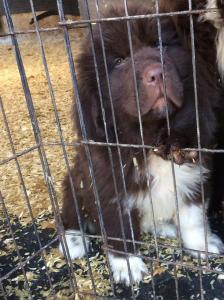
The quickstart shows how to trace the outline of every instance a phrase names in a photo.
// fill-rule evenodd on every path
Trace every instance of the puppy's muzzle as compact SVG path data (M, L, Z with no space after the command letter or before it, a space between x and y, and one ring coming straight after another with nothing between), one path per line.
M176 108L180 108L182 105L182 95L179 91L179 87L177 93L176 84L180 87L181 83L177 81L177 76L174 78L170 78L168 71L164 67L164 74L165 80L163 80L163 71L161 63L155 63L148 66L144 69L142 78L144 87L146 91L148 103L148 110L157 109L163 109L166 105L166 101L171 102Z

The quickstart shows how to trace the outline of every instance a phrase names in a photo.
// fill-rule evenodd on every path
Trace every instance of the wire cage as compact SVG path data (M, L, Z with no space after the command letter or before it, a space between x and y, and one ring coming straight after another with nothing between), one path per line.
M188 0L189 10L161 14L159 10L159 0L151 1L150 5L155 5L156 12L149 15L129 16L127 6L129 1L115 1L124 7L126 15L122 17L103 18L101 14L102 7L109 5L111 1L80 1L82 16L73 20L66 18L62 0L54 0L57 7L59 20L56 27L39 27L34 0L28 0L34 23L34 28L23 30L16 28L8 0L1 0L7 26L5 33L0 33L0 38L10 37L10 44L2 46L0 62L2 75L0 79L11 78L11 82L7 83L3 81L0 100L1 130L2 134L0 159L1 175L0 181L1 185L0 200L2 209L0 223L1 246L0 251L0 299L7 299L109 299L224 299L224 261L222 255L215 255L212 259L208 255L207 238L205 234L206 260L201 259L200 252L195 260L184 254L179 233L177 240L173 241L157 237L144 236L141 240L133 243L141 246L141 252L137 255L146 261L149 271L140 286L131 283L130 288L115 284L108 259L108 242L111 238L105 231L100 204L100 199L95 179L90 146L108 148L109 157L108 168L113 166L112 148L116 148L120 159L121 169L123 169L120 148L132 148L141 149L146 160L146 150L154 147L145 144L142 129L142 125L134 63L130 21L139 19L155 18L157 22L161 63L163 67L163 81L165 82L164 64L161 27L160 19L164 16L188 15L191 40L195 103L198 144L197 149L184 149L198 151L200 164L202 153L222 153L222 149L216 150L201 148L199 121L195 43L193 15L205 14L207 9L192 10L192 1ZM141 141L140 145L132 144L110 143L108 139L106 143L89 140L87 136L80 98L75 60L80 50L79 44L83 34L89 33L95 64L96 77L99 83L98 68L94 51L92 29L94 25L110 22L125 22L127 26L139 118ZM68 173L72 183L71 169L73 154L78 147L84 147L89 167L102 232L101 236L87 235L84 231L80 221L80 233L87 253L83 259L72 261L69 255L60 213L61 201L61 183L64 173ZM75 134L70 123L70 106L74 92L82 135L82 140L73 141ZM207 233L206 201L204 193L203 173L201 170L201 192L204 211L203 216L204 228ZM85 243L85 236L93 240L93 247L88 252ZM57 251L58 245L61 240L65 258L61 257ZM176 190L174 163L171 158L174 190ZM168 132L170 132L170 123L168 110L166 114ZM106 56L103 39L101 34L103 53L106 67ZM39 52L38 57L32 57L29 51ZM100 250L99 243L103 243L106 255ZM76 192L73 185L74 200L76 204ZM176 208L178 212L178 200L176 191ZM62 49L60 53L55 49L58 45ZM109 75L106 71L108 85L110 85ZM132 255L124 252L126 258ZM102 102L102 115L105 117ZM98 84L99 92L102 87Z

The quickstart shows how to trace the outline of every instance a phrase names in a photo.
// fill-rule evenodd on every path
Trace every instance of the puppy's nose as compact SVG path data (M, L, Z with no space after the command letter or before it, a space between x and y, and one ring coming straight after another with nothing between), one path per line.
M144 84L151 86L155 86L162 82L162 68L161 64L154 64L145 68L145 70L143 72L143 80Z

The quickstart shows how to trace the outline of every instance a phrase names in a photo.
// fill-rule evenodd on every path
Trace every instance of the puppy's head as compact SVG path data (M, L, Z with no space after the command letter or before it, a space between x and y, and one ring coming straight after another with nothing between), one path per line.
M146 122L153 122L166 118L166 109L168 109L170 116L183 106L183 92L184 88L183 81L185 76L187 76L190 62L187 54L182 48L177 45L172 50L173 56L167 44L163 49L163 65L161 62L160 51L159 47L156 45L143 46L133 52L133 62L130 56L122 57L115 59L115 65L111 73L111 87L114 104L116 111L120 110L128 117L132 117L133 121L139 117L139 110L143 121ZM174 51L180 60L182 68L180 70L176 60L173 58Z
M161 17L162 47L160 47L157 22L156 18L147 18L132 20L127 25L127 21L109 21L94 25L93 34L88 36L83 46L83 51L78 61L79 73L79 86L84 116L89 137L95 140L105 140L105 128L108 132L110 141L114 141L114 131L118 131L120 141L127 142L126 138L129 134L129 142L134 142L135 131L139 126L139 117L141 116L144 132L149 132L148 136L158 134L158 130L165 124L167 111L171 120L186 105L187 99L194 99L194 92L191 51L184 41L185 32L177 25L177 21L170 17ZM131 7L128 15L143 15L152 13L149 9L138 7ZM117 17L126 15L124 9L117 9L113 8L106 13L105 17ZM114 125L116 120L116 129ZM103 106L104 116L102 113Z

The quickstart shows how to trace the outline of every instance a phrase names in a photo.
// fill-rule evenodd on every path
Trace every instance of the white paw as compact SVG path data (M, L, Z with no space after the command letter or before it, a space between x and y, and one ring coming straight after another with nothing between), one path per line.
M164 223L165 224L161 224L157 226L156 230L157 236L161 236L169 238L174 238L178 235L177 234L176 226L172 224Z
M210 234L208 237L208 251L210 255L214 254L218 254L223 253L224 247L224 245L220 238L216 235L214 234ZM202 257L205 258L205 255Z
M188 240L187 243L185 239L184 244L187 248L193 249L189 251L191 255L197 258L198 256L198 251L206 251L205 242L205 237L203 233L200 236L196 234L192 234L191 236L191 240L192 241ZM221 240L217 235L210 233L209 233L207 237L208 249L208 255L210 256L213 254L218 254L222 253L224 249L224 245ZM204 259L206 258L206 254L202 253L200 253L201 258ZM194 250L198 250L196 251L192 251Z
M83 242L82 235L81 237L81 232L76 230L67 230L65 234L65 236L69 252L70 256L71 259L73 260L78 258L82 258L86 254L85 252L85 248ZM87 238L85 238L87 250L88 252L89 246L89 239ZM64 256L62 245L60 242L59 246L59 250ZM66 252L66 248L65 246L65 250ZM77 235L78 234L80 235Z
M114 279L116 283L124 283L128 286L129 286L131 281L129 276L127 260L126 259L122 257L118 257L112 254L109 254L109 260ZM137 257L132 256L128 258L129 260L131 275L132 279L132 283L139 283L143 278L144 274L147 274L148 271L146 266L142 259Z

